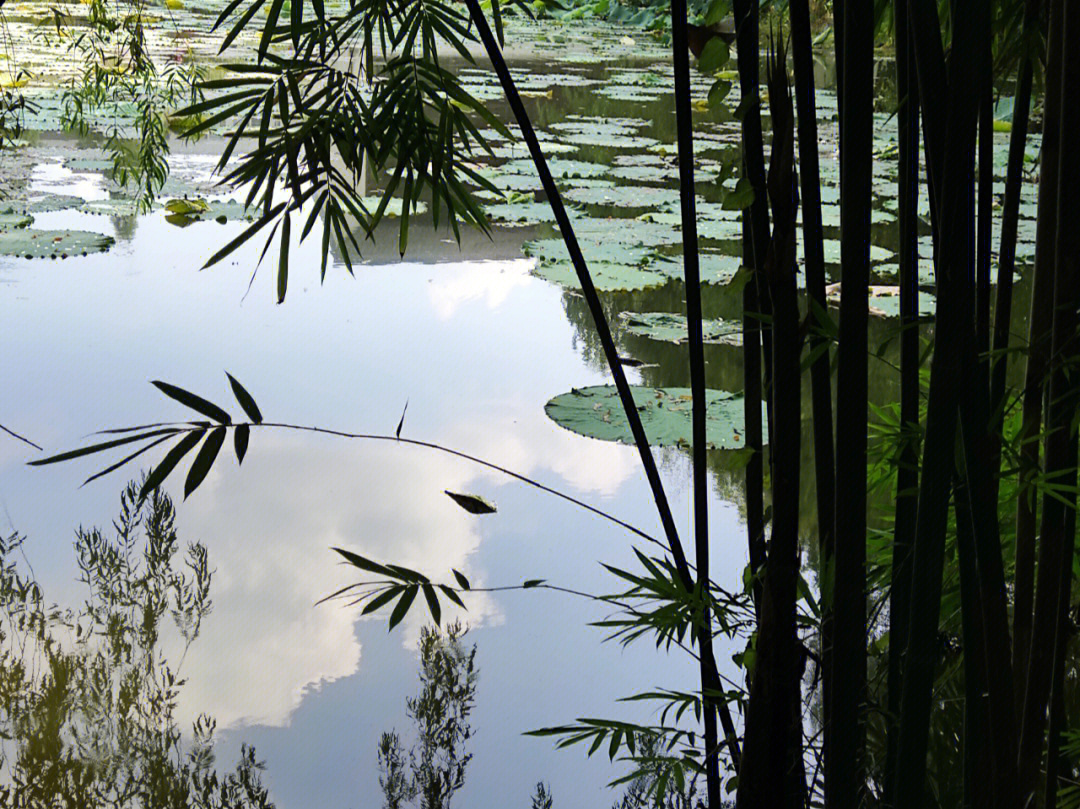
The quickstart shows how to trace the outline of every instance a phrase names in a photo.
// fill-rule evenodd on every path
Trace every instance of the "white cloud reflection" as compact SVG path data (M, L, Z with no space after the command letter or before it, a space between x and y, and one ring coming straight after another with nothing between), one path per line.
M214 716L222 728L238 724L285 725L307 691L361 669L361 647L353 630L359 609L335 602L315 606L316 600L359 578L328 549L339 545L379 560L394 562L442 577L453 567L466 572L476 585L482 578L468 565L481 540L478 518L465 513L442 493L444 489L466 489L475 471L454 460L395 446L312 440L297 436L266 434L253 436L251 455L242 472L222 462L180 511L181 535L204 541L216 572L211 592L215 607L183 667L187 681L180 713L188 719L201 710ZM494 600L478 594L470 599L467 620L474 626L499 619ZM403 643L414 646L426 608L419 602L403 632ZM386 621L385 613L371 620Z
M462 265L460 270L453 273L442 272L429 283L429 300L438 318L445 321L453 317L460 307L469 302L479 300L492 310L502 305L514 289L534 283L535 279L528 273L534 262L530 258L521 260L468 262Z

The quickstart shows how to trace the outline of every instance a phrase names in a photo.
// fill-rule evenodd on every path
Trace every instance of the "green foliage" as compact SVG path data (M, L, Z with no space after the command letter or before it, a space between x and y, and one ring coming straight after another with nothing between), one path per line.
M234 771L221 773L214 765L214 719L202 714L193 726L191 742L185 742L174 715L184 679L160 646L166 629L183 640L180 661L197 636L210 608L211 571L204 546L191 543L184 552L175 530L173 502L161 492L140 498L140 485L130 482L123 492L113 537L94 529L78 529L75 543L80 579L88 594L79 609L49 604L34 579L23 571L22 537L0 538L0 735L7 741L0 753L0 806L45 809L78 806L141 809L166 806L181 809L271 809L254 750L246 746Z
M475 643L469 648L463 640L468 631L458 621L441 630L429 627L422 628L419 644L421 689L417 696L407 699L407 714L413 721L417 738L407 756L397 731L384 732L378 745L379 780L384 796L384 809L399 809L416 801L419 809L449 809L453 797L464 785L466 770L473 756L465 749L473 733L469 720L474 705L478 676Z

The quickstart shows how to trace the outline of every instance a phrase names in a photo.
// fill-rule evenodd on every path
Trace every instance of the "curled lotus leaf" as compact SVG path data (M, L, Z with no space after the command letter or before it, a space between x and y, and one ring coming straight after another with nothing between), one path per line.
M631 334L655 340L682 344L688 341L687 319L684 315L665 312L650 312L646 313L624 312L619 317L624 321L626 329ZM717 318L702 320L703 339L706 344L719 344L735 346L742 345L742 326L741 322Z
M246 208L242 203L228 200L209 200L197 198L181 198L169 200L164 206L167 213L166 219L169 223L182 227L201 221L215 221L220 223L243 220L254 221L259 215L258 210Z
M76 230L41 230L30 228L24 228L0 233L0 255L15 256L29 258L60 258L106 251L113 245L114 239L108 235L92 232Z
M632 435L615 386L606 385L574 389L551 399L544 407L548 417L564 428L588 437L633 445ZM631 392L650 444L656 446L690 446L692 433L692 398L689 388L655 388L632 386ZM708 449L742 449L745 445L744 427L744 398L742 394L713 390L706 390L706 436Z

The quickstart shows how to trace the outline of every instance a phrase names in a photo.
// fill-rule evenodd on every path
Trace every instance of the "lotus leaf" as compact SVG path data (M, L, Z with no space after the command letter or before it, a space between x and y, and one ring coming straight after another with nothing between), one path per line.
M899 287L891 285L871 285L869 289L869 313L874 316L890 318L900 316L900 302ZM920 317L932 317L936 309L936 298L932 293L920 290L918 301L918 313ZM835 305L839 305L841 292L841 284L837 283L826 287L826 296L829 303Z
M662 274L640 266L599 261L588 261L589 274L596 289L601 292L613 292L638 291L662 286L668 282L668 278ZM569 261L559 261L551 263L540 263L531 271L535 276L570 289L581 289L575 269Z
M688 332L687 321L685 315L662 312L641 313L631 312L624 312L620 316L625 322L627 331L633 334L655 340L681 344L688 341ZM720 319L707 319L702 322L703 338L706 344L742 345L742 326L739 322Z
M567 199L583 204L607 206L639 208L654 208L662 205L675 204L679 201L679 190L672 188L660 188L649 186L632 186L626 185L600 189L575 187L566 193Z
M552 159L547 161L547 166L554 178L593 178L602 177L610 172L609 168L603 164L588 161L561 159ZM516 159L508 162L498 167L499 171L506 174L517 174L537 176L535 165L531 159Z
M654 248L643 245L631 245L615 243L605 243L588 240L579 240L579 244L587 264L591 267L594 262L622 266L643 266L655 253ZM562 239L556 238L530 241L523 244L523 250L527 256L536 258L541 265L563 263L569 264L569 254Z
M28 214L11 211L0 212L0 232L28 227L34 221L34 217Z
M0 232L0 255L15 256L30 258L63 258L108 250L115 243L112 237L98 233L75 230L41 230L30 228Z
M544 407L548 417L564 428L588 437L629 444L634 442L615 386L593 386L569 391L553 398ZM650 444L657 446L691 446L691 427L692 399L689 388L653 388L633 386L631 392ZM742 395L718 390L706 390L706 432L708 449L740 449L746 445L743 430L745 403Z

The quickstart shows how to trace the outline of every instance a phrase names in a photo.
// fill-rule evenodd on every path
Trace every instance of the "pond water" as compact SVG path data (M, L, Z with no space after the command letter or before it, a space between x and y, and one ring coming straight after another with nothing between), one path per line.
M319 284L317 244L296 246L288 302L275 306L272 267L250 277L262 245L249 245L220 265L200 273L204 260L244 226L240 221L173 226L161 209L142 216L93 214L94 202L123 199L92 162L101 158L94 141L33 132L17 158L26 168L17 187L27 200L49 193L80 197L62 210L37 209L33 228L94 231L116 239L109 251L55 261L0 257L0 321L3 325L0 422L53 451L79 445L92 430L178 417L181 412L147 383L162 378L218 401L229 401L226 370L252 390L268 420L354 431L392 433L407 402L403 436L435 441L510 467L656 533L660 529L634 448L565 431L545 415L544 404L557 394L608 381L584 303L569 285L544 205L521 195L492 209L500 225L491 241L471 235L461 247L415 222L408 261L396 261L393 223L349 278L339 261ZM442 575L457 567L477 585L514 584L530 577L597 593L616 586L598 562L631 563L628 533L536 490L430 450L264 430L255 434L243 470L223 461L177 513L182 539L205 542L214 570L214 610L184 663L183 724L204 710L218 719L223 763L250 741L265 762L272 797L282 809L366 806L380 802L374 749L381 730L408 727L404 699L415 692L419 611L388 635L384 616L360 618L356 608L315 602L356 578L336 562L331 545ZM663 48L635 29L574 27L549 31L520 23L512 34L551 58L521 58L516 68L594 257L609 263L605 300L622 352L644 362L630 377L653 387L689 384L683 348L639 333L682 309L682 288L667 275L678 251L672 107ZM684 655L601 643L602 631L585 625L606 612L565 595L535 591L475 595L467 612L481 672L471 749L475 756L457 806L524 806L537 780L550 782L559 809L607 805L616 797L603 786L622 771L521 732L590 715L647 718L647 712L615 704L613 698L656 687L693 688L697 665ZM92 469L78 463L29 470L32 450L4 436L0 441L0 531L25 534L27 555L49 598L73 604L80 596L70 539L77 525L108 525L116 510L123 472L79 488ZM705 290L706 317L732 320L739 317L738 297L724 291L737 269L735 219L710 178L736 147L737 125L699 120L705 248L715 282ZM746 558L737 475L716 451L711 516L714 576L723 586L738 588ZM894 125L883 102L877 118L880 139L874 257L886 284L893 255L889 144ZM871 370L876 402L895 399L893 320L887 293L872 327L885 361ZM741 350L717 324L717 343L707 347L709 388L737 392L741 387ZM689 455L670 447L660 451L662 471L683 530L689 529ZM506 144L490 172L497 186L527 195L538 186L522 147ZM219 143L210 138L175 158L176 196L204 181ZM835 215L835 99L820 93L827 225ZM498 513L480 517L463 512L443 491L477 492L498 505ZM468 72L470 88L504 112L493 77L480 67ZM725 674L738 676L729 648L718 653ZM1030 255L1030 222L1024 221L1020 255ZM703 96L711 82L698 77L694 91ZM1015 306L1027 308L1022 285Z

